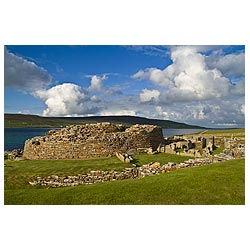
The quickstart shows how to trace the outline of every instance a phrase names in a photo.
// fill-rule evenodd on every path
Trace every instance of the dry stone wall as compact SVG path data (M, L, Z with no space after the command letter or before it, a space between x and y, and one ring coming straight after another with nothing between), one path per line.
M86 173L76 175L72 176L61 176L53 175L45 177L39 177L39 176L34 179L29 181L29 184L35 186L37 185L51 187L59 187L74 186L86 184L91 184L104 182L111 181L123 180L128 179L135 179L142 178L146 176L150 176L152 175L165 173L183 168L201 166L213 163L213 160L209 158L200 158L196 159L190 159L184 162L177 164L173 162L169 162L166 164L162 165L158 162L153 162L143 165L139 167L126 168L120 172L112 170L108 171L97 170Z
M23 157L27 159L81 159L105 157L115 156L116 152L120 153L124 153L130 150L136 150L143 148L152 148L152 150L156 150L160 143L164 143L164 140L161 127L152 125L134 125L128 128L122 125L109 123L96 123L98 124L75 125L69 126L60 130L50 130L45 136L39 137L35 137L25 142L24 152Z
M245 138L234 138L228 139L230 138L225 138L224 141L225 148L223 152L227 155L228 155L235 158L244 158L245 156Z
M162 152L184 156L201 157L206 157L211 155L212 151L218 147L225 147L225 139L223 138L207 135L204 137L200 135L188 135L180 136L181 135L177 136L169 137L166 142L166 145L162 145L158 148L158 152ZM178 151L178 149L182 149L184 151Z

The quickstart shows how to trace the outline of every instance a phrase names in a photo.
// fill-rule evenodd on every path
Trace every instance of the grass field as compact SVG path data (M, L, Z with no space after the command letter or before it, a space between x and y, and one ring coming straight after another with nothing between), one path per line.
M198 204L244 204L244 166L245 164L244 159L229 161L222 163L200 167L183 169L159 175L133 180L126 180L79 186L47 189L43 187L35 187L28 184L28 180L35 176L45 176L53 174L62 175L69 175L81 173L93 169L121 169L130 165L122 163L115 158L103 159L77 161L79 160L35 161L5 161L5 204L105 204L109 205L114 204ZM136 164L140 165L152 161L160 161L162 164L171 161L180 162L188 158L173 155L161 154L156 155L142 155L136 156Z
M205 135L213 135L219 137L217 136L221 136L225 137L230 138L232 134L235 137L245 137L245 130L244 128L240 128L238 129L221 130L207 130L204 132L202 133Z
M92 170L109 170L113 169L117 171L121 170L127 167L132 167L132 164L128 163L123 163L115 157L110 158L106 158L85 160L35 160L13 161L5 161L5 189L17 189L25 187L26 189L28 181L34 177L38 176L43 177L50 175L55 175L62 176L71 175L88 172ZM180 163L192 157L178 156L170 154L161 153L156 155L136 155L134 163L140 166L147 163L152 162L158 161L162 164L165 164L169 162L173 162Z

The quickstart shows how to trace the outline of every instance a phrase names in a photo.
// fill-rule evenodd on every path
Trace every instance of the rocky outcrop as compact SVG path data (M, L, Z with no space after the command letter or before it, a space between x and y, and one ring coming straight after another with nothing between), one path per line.
M146 151L150 148L154 151L156 150L159 144L164 142L164 140L161 127L152 125L134 125L128 128L122 125L114 124L105 122L103 123L80 125L69 126L60 130L50 130L45 136L39 137L35 137L25 142L24 152L23 157L27 159L83 159L115 156L116 153L124 153L130 150L134 150L135 152Z

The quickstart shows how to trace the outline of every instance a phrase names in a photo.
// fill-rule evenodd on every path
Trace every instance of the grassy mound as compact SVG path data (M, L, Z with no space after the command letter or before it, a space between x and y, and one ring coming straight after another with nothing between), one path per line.
M79 186L48 189L41 187L36 187L30 186L26 181L34 176L46 176L51 174L64 175L75 174L93 169L101 169L101 165L106 169L116 168L118 170L130 165L121 163L116 159L106 159L79 161L6 161L5 170L5 204L109 204L179 204L244 204L245 200L244 191L244 167L245 163L244 159L231 161L200 167L183 169L159 175L147 177L142 179L126 180ZM166 154L137 156L137 164L147 163L150 161L160 161L162 164L169 161L175 161ZM175 156L171 156L178 158L179 162L185 160Z

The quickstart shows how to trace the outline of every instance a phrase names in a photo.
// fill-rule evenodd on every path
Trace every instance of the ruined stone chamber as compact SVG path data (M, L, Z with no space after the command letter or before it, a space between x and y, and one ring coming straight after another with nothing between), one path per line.
M133 150L137 152L143 148L148 149L156 150L160 143L164 143L164 140L161 127L152 125L134 125L128 128L122 125L109 123L103 123L80 125L71 125L59 130L50 130L45 136L39 137L35 137L26 141L25 143L23 157L27 159L83 159L115 156L116 152L121 153L127 152L129 150Z

